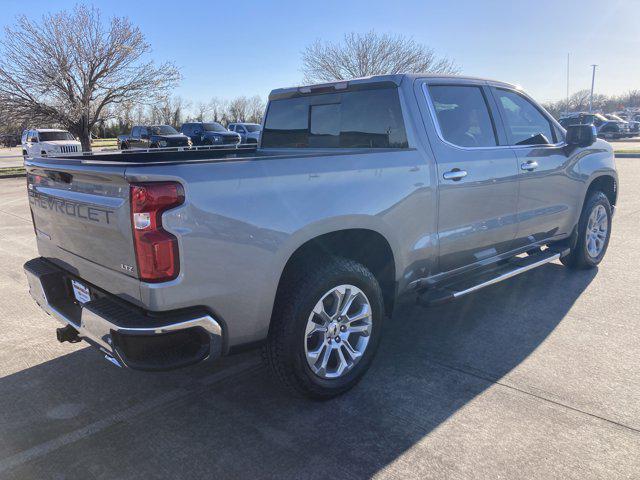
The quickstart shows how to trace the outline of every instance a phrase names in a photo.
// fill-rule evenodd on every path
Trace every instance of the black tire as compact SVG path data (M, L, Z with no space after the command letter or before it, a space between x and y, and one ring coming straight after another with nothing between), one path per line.
M353 387L369 368L378 347L384 317L383 296L379 284L371 272L364 266L354 261L337 257L330 257L318 266L302 265L297 271L298 275L293 275L281 286L276 303L267 341L263 349L263 358L272 373L291 393L316 399L329 399L345 392ZM305 330L308 318L316 304L326 292L339 285L350 284L360 289L366 296L370 303L372 324L368 343L360 360L349 370L339 377L329 379L320 377L313 372L308 364L305 352Z
M602 261L607 250L611 234L612 218L612 209L607 196L602 191L595 191L590 193L584 204L578 224L576 241L568 255L560 259L565 266L575 269L588 269L596 267ZM603 248L597 256L590 255L587 249L587 228L590 215L601 204L606 211L608 226L606 237Z

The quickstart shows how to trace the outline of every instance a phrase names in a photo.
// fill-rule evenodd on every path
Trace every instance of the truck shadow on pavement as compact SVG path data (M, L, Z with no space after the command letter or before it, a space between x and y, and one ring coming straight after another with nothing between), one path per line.
M288 397L260 364L256 351L223 359L219 366L203 365L176 372L153 374L120 370L103 361L94 350L84 349L0 379L0 477L7 478L367 478L386 468L391 475L405 452L423 457L431 454L418 442L520 364L548 338L592 280L597 271L572 272L557 264L550 264L447 305L424 310L406 298L386 322L380 351L369 373L355 389L343 396L324 403Z

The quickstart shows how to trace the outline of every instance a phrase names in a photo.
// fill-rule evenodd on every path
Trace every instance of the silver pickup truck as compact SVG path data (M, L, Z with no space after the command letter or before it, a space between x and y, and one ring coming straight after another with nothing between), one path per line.
M410 74L373 77L329 84L274 90L270 95L259 146L193 148L186 151L126 152L27 159L28 193L40 257L24 264L32 295L40 306L65 325L57 330L59 341L87 340L116 365L145 370L160 370L184 366L260 344L272 373L294 392L317 398L328 398L350 389L368 369L379 344L384 318L390 316L398 295L415 295L425 305L451 300L557 259L570 268L592 268L599 264L607 249L617 195L617 177L611 145L596 138L592 126L574 125L566 130L519 88L502 82L473 78Z

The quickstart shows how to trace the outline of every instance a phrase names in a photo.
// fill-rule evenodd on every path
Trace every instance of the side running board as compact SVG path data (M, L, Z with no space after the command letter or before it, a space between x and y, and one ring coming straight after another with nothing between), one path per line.
M453 281L441 286L436 286L418 293L417 302L424 306L431 306L447 302L461 297L486 287L503 281L558 259L568 253L568 249L548 248L536 254L523 257L515 257L505 263L496 265L492 268L483 270L474 274L464 276L457 281Z

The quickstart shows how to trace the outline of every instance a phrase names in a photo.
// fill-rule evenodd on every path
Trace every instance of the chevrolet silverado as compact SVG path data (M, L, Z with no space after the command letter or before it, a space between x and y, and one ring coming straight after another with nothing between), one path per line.
M116 365L146 370L170 369L216 358L253 345L262 345L265 360L275 376L294 393L327 399L351 388L369 368L381 338L383 325L399 295L415 295L425 305L449 301L558 259L569 268L593 268L599 264L607 250L617 196L617 177L611 145L597 138L592 125L570 125L566 130L521 89L508 83L474 78L412 74L397 74L271 91L259 146L194 147L186 151L129 151L27 159L28 191L39 255L24 266L35 302L65 325L57 330L59 341L88 341Z

